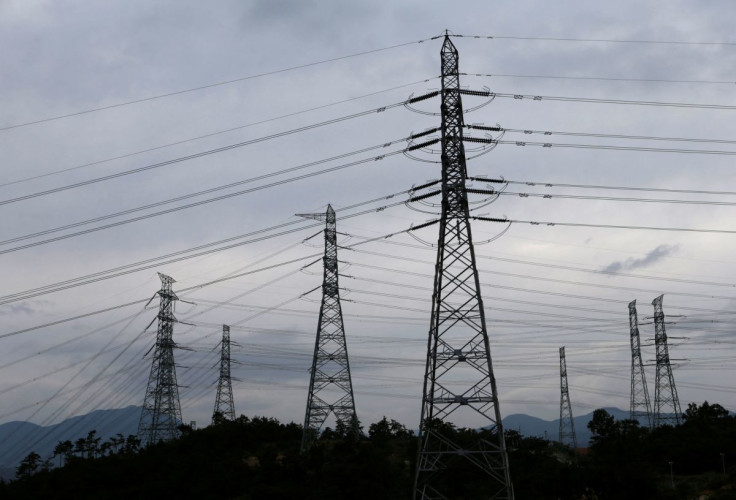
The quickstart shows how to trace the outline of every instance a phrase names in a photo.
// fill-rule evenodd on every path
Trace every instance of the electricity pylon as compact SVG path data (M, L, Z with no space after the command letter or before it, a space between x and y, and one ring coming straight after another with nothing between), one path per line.
M560 383L561 388L560 411L559 436L559 442L565 445L570 446L574 449L578 448L574 426L574 423L569 393L566 364L565 347L559 347L560 363Z
M499 499L513 499L513 493L495 381L471 233L466 185L467 172L463 138L464 121L459 80L458 51L446 35L441 51L442 69L441 113L442 119L442 207L423 393L419 435L419 445L413 498L427 499L480 497ZM465 484L456 480L459 469L463 476L475 474L482 477L483 490L470 492L464 489ZM470 425L476 431L472 439L458 440L451 427Z
M652 426L652 420L650 400L641 353L640 344L640 337L638 327L638 319L636 307L636 299L628 304L629 311L631 351L632 358L631 369L630 419L640 421L640 419L645 419L646 424L650 429Z
M172 289L172 285L176 280L158 272L163 287L157 293L160 298L160 304L158 316L158 327L151 368L138 429L138 437L145 443L153 443L173 439L179 436L178 426L182 423L182 419L173 349L177 347L173 339L173 325L178 321L174 315L174 305L178 298Z
M224 418L228 420L235 420L235 415L234 402L232 389L230 365L230 327L227 325L222 325L221 357L220 362L220 372L217 389L216 398L213 414L213 424L216 423L217 418Z
M662 307L663 294L653 300L654 312L656 356L656 378L654 412L654 427L665 425L679 425L681 421L681 409L670 362L664 318L665 318ZM669 408L670 413L666 412Z
M335 415L337 425L343 426L350 432L358 432L358 423L355 406L339 292L338 273L336 219L335 211L329 204L325 214L299 214L303 217L325 221L325 248L323 260L324 268L321 304L312 365L310 371L310 380L301 447L302 452L306 451L317 436L320 429L331 413Z

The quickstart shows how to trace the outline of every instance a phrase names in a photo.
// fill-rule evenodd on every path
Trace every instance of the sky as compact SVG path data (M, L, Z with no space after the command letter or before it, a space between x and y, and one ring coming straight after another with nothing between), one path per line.
M436 218L437 204L406 203L408 189L441 176L436 150L403 156L407 136L439 125L439 100L428 99L407 110L401 102L439 88L441 40L447 29L460 52L461 86L496 93L495 99L465 96L466 123L505 128L495 149L468 143L468 175L508 180L504 185L473 181L473 187L503 189L498 198L474 200L475 215L513 219L511 224L472 222L501 414L526 413L553 420L559 413L559 347L565 346L573 415L610 405L628 410L631 360L628 303L636 299L649 392L654 400L652 299L663 294L672 363L681 405L708 400L736 410L734 324L736 176L732 168L736 47L731 2L662 1L613 3L523 0L429 5L425 2L259 1L68 2L0 0L0 211L2 284L0 346L0 423L25 419L44 426L91 410L142 404L156 328L158 272L172 276L181 300L176 306L177 373L184 421L209 422L215 398L221 324L232 324L235 412L303 422L319 307L321 227L294 214L325 212L328 202L337 210L343 308L358 416L366 426L386 415L414 428L418 425L438 226L406 234L408 228Z

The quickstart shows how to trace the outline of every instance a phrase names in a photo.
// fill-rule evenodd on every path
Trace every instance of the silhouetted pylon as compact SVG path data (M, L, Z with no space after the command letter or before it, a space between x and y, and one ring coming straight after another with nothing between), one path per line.
M663 294L653 300L654 312L656 356L656 378L654 412L654 426L658 427L662 425L679 425L681 421L681 409L670 362L665 325L665 316L662 308Z
M173 325L178 321L174 315L174 305L178 298L171 288L175 280L168 276L158 273L162 283L162 288L157 293L160 298L157 335L154 347L151 369L144 400L138 431L138 437L145 443L152 443L169 440L179 436L178 426L182 424L182 419L173 349L177 347L173 339Z
M213 423L215 423L216 418L220 417L229 420L235 420L235 414L230 367L230 327L227 325L222 325L221 357L220 364L220 372L218 382L215 404L213 414Z
M566 365L565 346L559 348L560 362L560 385L561 389L560 408L559 435L559 442L565 445L570 446L574 449L578 447L575 433L573 416L569 394L568 382Z
M639 421L643 419L648 427L652 428L652 419L649 392L647 386L643 362L641 357L640 338L638 327L638 319L636 307L636 300L629 303L630 335L632 360L631 365L631 382L630 405L630 419Z
M352 432L358 432L358 422L356 412L339 291L338 274L336 218L334 209L329 204L325 214L298 214L303 217L326 221L325 233L324 269L321 304L312 365L310 371L310 380L301 447L302 452L307 450L330 414L334 414L338 425L346 428Z
M442 204L424 384L419 434L419 445L413 498L429 499L446 498L467 498L466 482L457 482L458 473L483 487L471 495L475 498L513 499L513 493L492 362L469 219L469 209L466 186L467 174L463 135L464 120L459 81L458 53L449 36L445 36L441 51L442 69L441 113L442 119ZM472 426L476 433L471 442L460 442L451 428Z

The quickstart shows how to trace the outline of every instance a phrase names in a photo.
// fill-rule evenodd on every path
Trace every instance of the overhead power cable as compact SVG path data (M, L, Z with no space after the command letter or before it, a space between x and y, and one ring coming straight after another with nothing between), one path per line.
M553 75L506 74L498 73L493 74L483 73L460 73L460 75L482 77L509 78L546 79L589 81L605 81L624 82L647 83L676 83L699 84L722 84L735 85L736 81L718 80L692 80L676 79L654 78L637 78L615 77L596 77Z
M645 106L687 108L723 110L735 110L736 106L730 105L695 103L654 101L628 100L578 97L560 96L548 96L528 94L499 93L495 92L481 92L477 94L482 96L508 98L516 100L550 101L574 102L608 104L631 105Z
M708 286L727 287L734 287L733 283L729 283L660 276L650 275L635 273L629 273L618 271L608 271L577 266L539 262L504 257L483 255L477 253L475 258L514 264L518 264L562 270L631 278L640 279L667 281ZM384 244L428 251L433 251L431 248L421 245L397 241L381 240ZM380 257L389 257L388 255L381 253L362 250L360 252L367 253ZM407 271L389 270L394 273L411 274ZM411 260L418 263L427 263L418 259ZM592 300L598 300L598 298L594 298L586 297ZM365 237L352 235L360 239ZM498 274L498 271L493 271L494 274ZM427 277L424 274L418 276ZM621 303L617 300L612 302ZM713 311L705 309L697 309L702 310ZM578 296L577 298L587 298ZM354 262L353 265L359 265Z
M174 252L98 272L11 294L0 297L0 305L33 297L124 275L162 265L201 256L287 234L315 227L319 227L319 223L309 223L301 219L291 221L201 245L187 249ZM392 199L396 196L408 193L410 189L397 193L356 203L339 209L340 212L353 209L380 201ZM403 204L406 200L402 200L380 207L341 216L347 218L358 216ZM232 242L259 235L298 224L306 223L309 225L284 230L278 233L267 235L236 243ZM213 248L227 243L232 244L217 248ZM185 255L193 252L200 252L193 255Z
M0 255L82 235L183 210L235 197L297 181L363 164L377 161L403 153L406 149L394 151L344 164L339 165L262 185L175 207L67 234L6 249L0 251ZM307 168L350 156L389 146L399 142L408 140L412 137L408 137L356 151L284 169L235 182L131 209L21 236L1 241L0 245L8 244L89 224L106 220L174 202L180 201L249 183L274 177L287 173Z
M117 178L150 170L182 162L215 154L281 137L287 136L320 127L337 123L366 115L378 113L404 105L406 101L402 101L385 106L328 120L265 136L225 146L148 165L141 167L83 181L42 191L0 201L0 206L35 198Z
M0 127L0 131L18 128L62 119L96 112L164 98L230 84L296 70L365 55L393 49L410 45L422 43L439 38L439 36L431 38L408 42L332 58L290 67L219 82L142 98L75 112L42 119Z
M206 134L177 141L170 143L112 157L75 166L2 183L0 183L0 187L12 185L28 181L68 172L84 168L138 155L215 136L226 133L247 128L254 126L279 120L357 100L387 92L415 85L419 83L426 83L438 77L435 77L427 79L421 80L346 99L266 119Z
M661 40L643 40L621 39L599 39L577 38L555 37L508 36L494 35L474 35L450 34L450 37L482 39L517 40L538 41L580 42L597 43L611 43L634 44L653 44L676 45L709 45L736 46L736 42L712 41L683 41Z
M632 135L614 134L596 133L574 132L545 130L523 129L518 129L501 127L489 127L494 130L502 131L508 133L521 133L527 135L535 134L538 135L550 136L554 135L584 137L607 138L634 140L647 140L656 141L679 142L709 143L726 144L736 144L736 140L712 139L692 138L672 137L652 136ZM473 125L466 125L467 128L477 128ZM484 127L480 129L487 129L488 127Z
M145 298L138 300L59 320L11 332L0 334L0 339L72 321L146 302L150 299ZM307 256L245 272L230 275L204 283L177 290L181 293L229 280L299 262L321 255L321 253ZM180 257L180 258L139 268L89 281L92 282L138 271L148 269L153 267L183 260L246 244L252 241L248 241L225 247L212 250L198 254ZM376 211L385 209L386 207L379 208L341 216L343 219L357 216ZM5 303L23 300L27 297L17 294L17 298L7 300ZM399 233L393 233L377 237L370 241L391 237ZM51 289L43 292L37 292L34 296L50 293L59 290ZM405 199L389 205L393 206L404 205ZM300 229L319 227L321 224L313 224ZM80 286L89 282L81 282L71 286ZM60 289L71 288L68 286Z
M672 193L695 194L720 195L736 195L736 191L720 191L704 190L682 189L657 188L645 187L619 186L560 183L529 181L522 181L504 180L503 183L532 186L557 187L591 189L616 190L643 191L648 192L661 192Z
M483 142L487 141L493 144L510 145L521 146L519 147L529 146L547 148L564 148L585 149L608 150L633 151L663 153L694 154L721 155L736 155L736 151L708 150L692 149L670 148L661 148L630 146L603 145L585 144L563 143L536 142L522 141L492 140L494 139L475 139ZM466 140L472 140L467 137Z
M658 227L654 226L613 225L603 224L578 223L562 222L535 221L501 218L492 218L475 216L471 216L472 219L493 222L507 223L528 224L538 226L547 226L551 227L555 226L578 227L600 228L609 229L622 229L645 230L664 231L687 232L727 234L736 234L736 230L709 229L699 228Z
M647 289L604 284L544 277L537 273L533 275L514 273L510 273L494 270L492 271L479 269L479 271L499 276L532 280L558 284L593 287L602 289L651 294L662 293L662 289ZM355 252L357 252L380 257L423 264L430 264L429 262L418 259L399 256L397 253L389 254L362 249ZM712 299L716 299L733 300L732 296L686 292L667 291L666 293L673 296L694 297ZM518 263L528 263L534 265L544 266L547 264L530 261L520 261L519 259ZM359 266L380 269L376 266L371 267L365 264L356 263L352 263L353 266ZM493 259L494 257L478 255L478 258ZM586 268L578 268L577 271L587 272Z
M500 196L516 196L524 198L563 199L589 200L602 201L631 202L654 203L677 204L705 205L718 206L736 206L736 202L705 200L662 199L650 198L618 197L581 195L559 194L527 193L506 191L497 193Z

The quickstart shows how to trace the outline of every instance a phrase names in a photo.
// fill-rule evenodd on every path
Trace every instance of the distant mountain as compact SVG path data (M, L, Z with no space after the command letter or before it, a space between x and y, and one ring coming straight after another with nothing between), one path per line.
M531 436L544 438L554 441L558 439L560 419L549 421L524 414L513 414L503 418L503 425L505 430L514 430L519 432L524 436L531 437ZM587 427L593 416L593 411L585 415L579 416L573 418L576 436L579 447L587 447L591 436L591 434ZM629 412L615 408L609 407L604 409L617 420L629 419Z
M137 405L119 409L97 410L85 415L70 418L58 424L42 427L32 423L16 421L0 425L0 478L10 478L14 477L16 465L33 450L44 458L52 456L53 450L58 442L68 440L73 442L81 437L85 437L93 429L103 442L119 433L125 436L137 433L141 410Z

